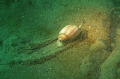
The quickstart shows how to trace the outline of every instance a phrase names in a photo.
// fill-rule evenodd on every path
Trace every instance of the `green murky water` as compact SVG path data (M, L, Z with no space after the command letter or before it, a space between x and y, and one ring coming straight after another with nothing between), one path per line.
M1 0L0 3L0 78L3 79L120 79L120 55L119 51L120 41L120 13L120 0L99 0L101 1L93 0ZM82 23L80 30L80 35L75 39L69 42L65 45L60 47L57 44L58 36L61 29L67 25L73 25L78 26Z

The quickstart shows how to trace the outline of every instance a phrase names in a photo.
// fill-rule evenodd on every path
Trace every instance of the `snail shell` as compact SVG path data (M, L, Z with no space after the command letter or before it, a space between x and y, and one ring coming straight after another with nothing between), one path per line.
M70 40L75 38L75 37L79 35L80 31L80 28L74 25L68 25L64 27L59 33L58 40L62 42L63 41L70 39Z

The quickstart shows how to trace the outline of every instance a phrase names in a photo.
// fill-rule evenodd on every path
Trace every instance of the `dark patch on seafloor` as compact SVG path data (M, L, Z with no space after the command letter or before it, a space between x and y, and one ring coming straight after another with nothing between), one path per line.
M1 39L0 41L0 46L4 45L3 44L3 41Z
M110 29L109 27L110 31L110 40L111 44L116 44L115 39L115 38L117 34L116 35L117 31L116 33L117 29L118 28L119 28L118 26L118 25L120 22L120 16L119 18L120 14L120 9L116 9L111 12L111 17L110 15L111 20ZM113 48L112 49L113 51Z

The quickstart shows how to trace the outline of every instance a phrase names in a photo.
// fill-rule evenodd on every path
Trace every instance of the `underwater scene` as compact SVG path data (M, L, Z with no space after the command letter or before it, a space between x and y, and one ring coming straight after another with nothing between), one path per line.
M0 79L120 79L120 0L0 0Z

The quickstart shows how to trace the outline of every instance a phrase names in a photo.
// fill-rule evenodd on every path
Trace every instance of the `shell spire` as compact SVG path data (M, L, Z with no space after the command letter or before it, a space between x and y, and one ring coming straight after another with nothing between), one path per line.
M81 27L83 23L83 21L79 26L80 29Z

